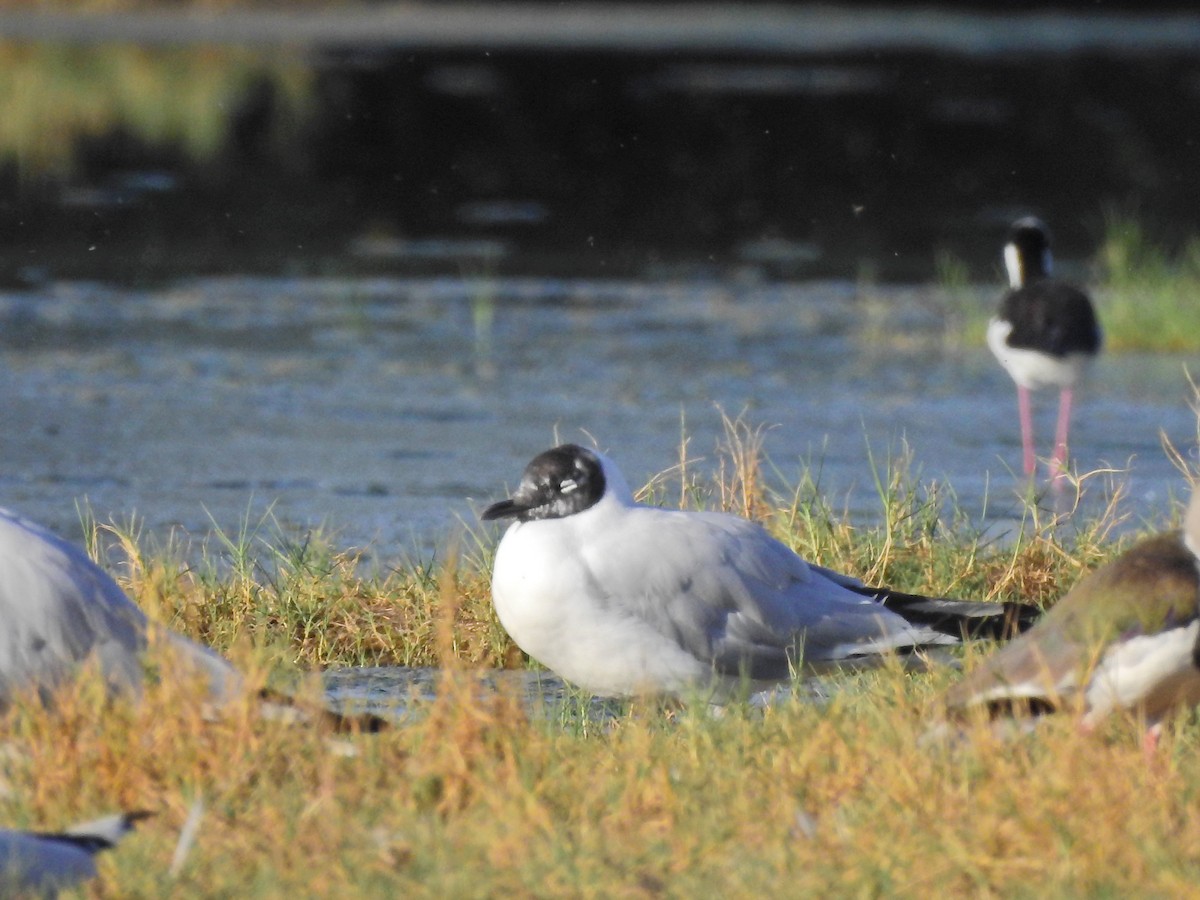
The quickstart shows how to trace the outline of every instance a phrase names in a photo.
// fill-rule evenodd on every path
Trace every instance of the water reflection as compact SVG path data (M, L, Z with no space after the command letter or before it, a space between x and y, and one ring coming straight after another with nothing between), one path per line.
M851 277L866 268L885 279L927 279L938 247L969 261L977 278L991 275L998 241L1016 215L1035 211L1054 224L1061 258L1093 253L1109 209L1152 211L1154 236L1177 237L1200 229L1196 194L1178 176L1192 165L1187 124L1197 118L1191 17L1181 17L1174 31L1156 21L1159 53L1151 57L1114 38L1093 45L1097 22L1077 16L1042 34L1024 18L985 20L961 47L962 21L928 13L852 31L856 39L822 50L820 34L854 23L816 17L812 32L790 32L793 48L740 42L736 16L726 20L731 50L698 46L672 53L612 45L568 52L549 46L470 46L429 38L419 46L371 40L370 47L310 36L301 44L242 45L224 16L228 44L203 45L178 21L180 44L89 43L63 18L64 42L0 43L0 201L8 204L0 232L13 252L0 258L0 280L28 283L83 276L132 281L235 272L326 274L522 273L621 276L747 271L773 278ZM931 22L947 33L944 43L896 44L893 32L920 31ZM1000 52L1020 29L1038 33L1039 54Z
M322 674L326 696L334 708L344 712L371 713L400 723L423 714L437 697L447 673L436 668L384 666L380 667L350 667L328 670ZM538 668L530 670L465 670L448 675L466 680L481 694L507 694L519 700L531 717L548 722L558 722L578 728L611 722L627 714L630 701L596 697L571 686L550 671ZM826 674L808 674L797 683L759 692L750 698L751 705L760 709L778 702L798 701L823 704L836 694L854 692L853 668L843 669L831 668ZM706 711L719 716L719 707L709 707Z

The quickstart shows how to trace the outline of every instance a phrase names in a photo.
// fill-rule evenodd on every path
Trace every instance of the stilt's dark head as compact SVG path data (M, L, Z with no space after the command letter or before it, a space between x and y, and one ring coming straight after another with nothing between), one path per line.
M1049 229L1041 220L1034 217L1026 217L1013 222L1004 251L1004 259L1011 287L1018 288L1031 281L1050 276L1052 267Z

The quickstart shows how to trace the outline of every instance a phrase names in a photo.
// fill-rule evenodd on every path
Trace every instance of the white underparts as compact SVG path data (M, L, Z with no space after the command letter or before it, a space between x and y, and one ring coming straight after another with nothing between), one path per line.
M1200 672L1195 665L1194 650L1200 629L1200 619L1185 625L1153 634L1135 637L1119 642L1106 651L1090 680L1085 694L1088 708L1087 720L1094 722L1115 708L1131 708L1142 705L1158 708L1173 705L1176 695L1188 690L1190 684L1200 679Z
M990 320L987 332L987 345L1017 385L1033 390L1049 387L1065 388L1072 387L1080 381L1092 361L1091 355L1078 352L1059 357L1037 350L1011 347L1006 342L1013 329L1012 323L996 317Z

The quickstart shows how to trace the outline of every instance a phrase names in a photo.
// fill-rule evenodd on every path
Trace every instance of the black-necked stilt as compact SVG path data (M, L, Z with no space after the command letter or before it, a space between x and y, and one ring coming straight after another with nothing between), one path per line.
M1116 708L1134 710L1148 725L1146 745L1151 750L1166 716L1175 709L1200 704L1200 487L1194 489L1183 532L1170 532L1144 540L1113 561L1082 579L1031 629L981 665L946 694L947 708L959 714L976 708L994 713L1043 712L1077 708L1089 728Z
M483 520L514 518L496 550L492 586L494 605L503 626L523 650L567 680L598 695L674 694L737 688L744 680L757 690L789 679L796 665L862 660L900 649L955 643L976 624L997 631L1032 608L929 598L864 587L858 580L806 562L753 521L722 513L670 511L637 503L617 467L601 454L575 445L564 445L542 453L530 462L513 497L487 507Z
M1062 475L1065 465L1073 390L1101 346L1101 332L1091 301L1083 291L1050 276L1052 264L1048 231L1041 221L1030 216L1014 222L1003 255L1011 287L1003 298L997 315L988 323L987 344L1017 385L1025 475L1033 475L1036 468L1029 392L1046 387L1058 387L1060 396L1052 469L1054 476Z

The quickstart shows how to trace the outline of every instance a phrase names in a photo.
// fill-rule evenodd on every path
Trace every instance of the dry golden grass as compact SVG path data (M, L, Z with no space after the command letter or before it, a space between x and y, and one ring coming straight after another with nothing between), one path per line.
M645 702L625 703L612 719L589 718L582 700L550 713L529 709L517 694L480 684L479 669L524 663L494 621L487 595L488 541L439 563L370 575L319 540L222 538L210 558L185 566L186 547L143 549L129 527L94 532L99 544L118 534L130 563L120 571L128 591L157 617L228 652L257 673L282 661L307 668L364 663L441 663L439 696L419 703L404 725L377 735L334 736L320 726L290 726L261 720L246 702L207 722L189 685L153 684L141 703L108 702L86 681L62 694L52 712L35 703L20 703L0 720L0 821L17 826L54 827L120 806L158 811L102 865L102 877L84 893L104 897L615 896L974 896L1193 896L1200 876L1200 729L1191 717L1173 723L1153 761L1143 759L1138 723L1119 718L1089 736L1067 715L1027 735L1004 741L982 727L951 743L927 740L940 691L958 676L947 667L916 675L895 667L838 677L825 706L797 698L768 709L669 709ZM813 559L919 590L1050 602L1084 571L1116 552L1105 520L1069 532L1033 521L1026 537L1003 550L980 543L937 486L911 483L902 460L879 473L882 525L855 529L808 484L772 494L760 446L726 459L723 489L687 475L680 502L716 502L761 514L779 535ZM197 799L205 806L195 844L175 873L171 862L182 826Z
M1187 895L1200 872L1200 826L1193 810L1200 782L1195 723L1179 727L1152 763L1143 760L1134 723L1119 722L1100 735L1084 735L1066 718L1017 741L1001 742L982 730L956 746L923 746L933 689L948 673L917 677L891 670L846 678L847 688L825 709L796 701L762 713L734 708L718 719L694 710L668 714L641 705L590 734L530 716L514 697L479 691L468 671L450 671L438 700L404 729L349 739L359 754L348 758L318 729L264 723L243 707L207 723L167 689L152 690L140 706L106 706L95 697L68 697L53 715L26 706L5 718L3 817L13 824L59 824L118 805L158 812L105 861L96 896L296 897L432 895L735 896L766 891L800 895ZM196 843L176 876L168 873L177 835L196 797L206 806Z

